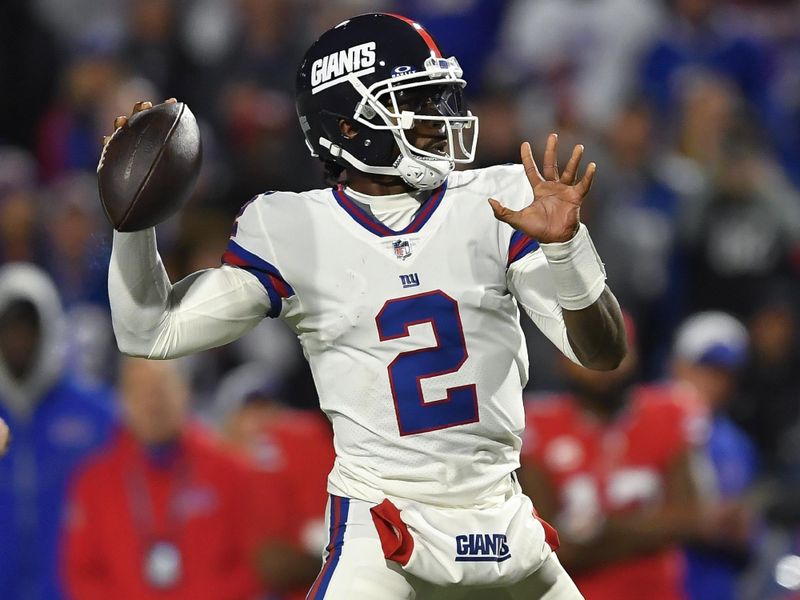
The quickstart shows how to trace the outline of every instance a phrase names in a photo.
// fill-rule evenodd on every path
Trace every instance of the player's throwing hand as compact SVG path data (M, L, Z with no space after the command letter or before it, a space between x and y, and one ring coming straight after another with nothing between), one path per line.
M503 221L541 243L565 242L573 237L578 230L580 219L580 207L590 188L596 169L595 162L589 164L582 178L576 182L580 162L584 149L583 145L576 145L564 171L559 175L557 161L557 134L551 133L548 137L544 154L543 176L540 172L533 157L530 143L524 142L521 146L521 156L527 178L534 193L535 201L521 210L517 211L507 208L493 198L489 199L496 218Z
M109 142L114 132L125 126L128 121L129 117L124 115L114 118L113 130L112 134L103 137L102 142L104 147ZM136 114L145 110L147 110L153 107L152 101L140 101L135 103L131 113L131 117ZM170 98L164 101L167 104L173 104L178 101L174 98Z

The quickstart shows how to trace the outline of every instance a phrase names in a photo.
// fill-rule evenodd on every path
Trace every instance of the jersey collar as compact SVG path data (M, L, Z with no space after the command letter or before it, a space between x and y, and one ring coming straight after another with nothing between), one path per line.
M441 203L446 191L447 185L446 180L440 187L434 190L430 198L426 201L407 227L399 231L395 231L377 221L365 211L345 193L342 184L332 190L333 195L338 204L358 223L373 234L382 237L394 236L418 232L427 222Z

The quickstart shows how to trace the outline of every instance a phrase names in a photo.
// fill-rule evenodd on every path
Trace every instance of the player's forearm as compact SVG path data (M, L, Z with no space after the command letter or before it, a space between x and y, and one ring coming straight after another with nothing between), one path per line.
M541 244L541 248L546 258L554 282L558 303L561 308L570 346L583 366L594 369L607 370L616 368L625 356L627 351L623 318L617 301L605 283L605 270L585 226L581 225L576 236L564 243Z
M564 320L570 345L582 365L589 368L601 370L610 370L618 367L627 352L625 328L619 304L610 289L606 285L599 298L589 307L577 311L563 309Z
M181 356L227 343L237 338L255 326L269 312L269 298L256 277L240 269L229 267L222 267L194 273L176 284L171 284L157 252L153 229L131 234L115 233L109 275L109 292L114 330L121 351L131 355L161 359Z
M597 369L612 369L619 365L626 352L626 339L622 316L617 301L605 284L605 273L585 228L581 226L579 234L566 243L540 245L541 251L536 251L513 263L509 269L508 278L509 289L539 329L568 357L584 366Z
M167 312L169 297L172 286L157 250L155 232L153 228L133 233L114 232L108 284L113 328L120 349L123 353L135 356L148 357L164 323Z

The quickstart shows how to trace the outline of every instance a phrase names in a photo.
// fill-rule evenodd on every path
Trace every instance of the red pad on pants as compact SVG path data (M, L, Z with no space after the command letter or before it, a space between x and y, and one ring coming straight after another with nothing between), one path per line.
M401 519L399 509L386 498L382 503L370 509L374 525L378 533L385 558L395 561L404 566L408 563L414 547L414 541L405 524Z

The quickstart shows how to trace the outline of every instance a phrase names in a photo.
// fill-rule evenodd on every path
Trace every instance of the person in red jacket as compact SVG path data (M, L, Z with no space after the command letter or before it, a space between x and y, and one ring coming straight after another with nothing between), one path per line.
M219 448L206 434L188 424L189 396L185 382L173 363L125 358L121 375L121 392L126 423L106 449L88 460L73 483L65 525L64 572L69 597L74 600L248 600L256 596L257 588L246 527L251 508L250 479L245 465Z
M679 544L690 540L719 541L737 534L738 514L730 512L727 506L710 504L697 467L703 463L702 446L708 431L707 413L691 388L673 384L634 386L631 382L636 366L635 346L630 339L628 356L616 371L594 372L571 363L562 365L572 392L526 401L527 424L523 443L520 480L524 490L532 497L541 516L558 527L561 539L558 557L587 600L678 600L685 599L683 561Z
M229 441L251 458L256 466L253 480L254 494L260 500L254 507L250 528L256 550L257 567L264 584L273 595L281 600L303 600L319 571L321 564L319 549L326 539L325 516L327 475L335 459L331 426L320 410L293 410L282 402L280 388L274 386L261 386L246 394L241 405L234 410L228 421L227 433Z

